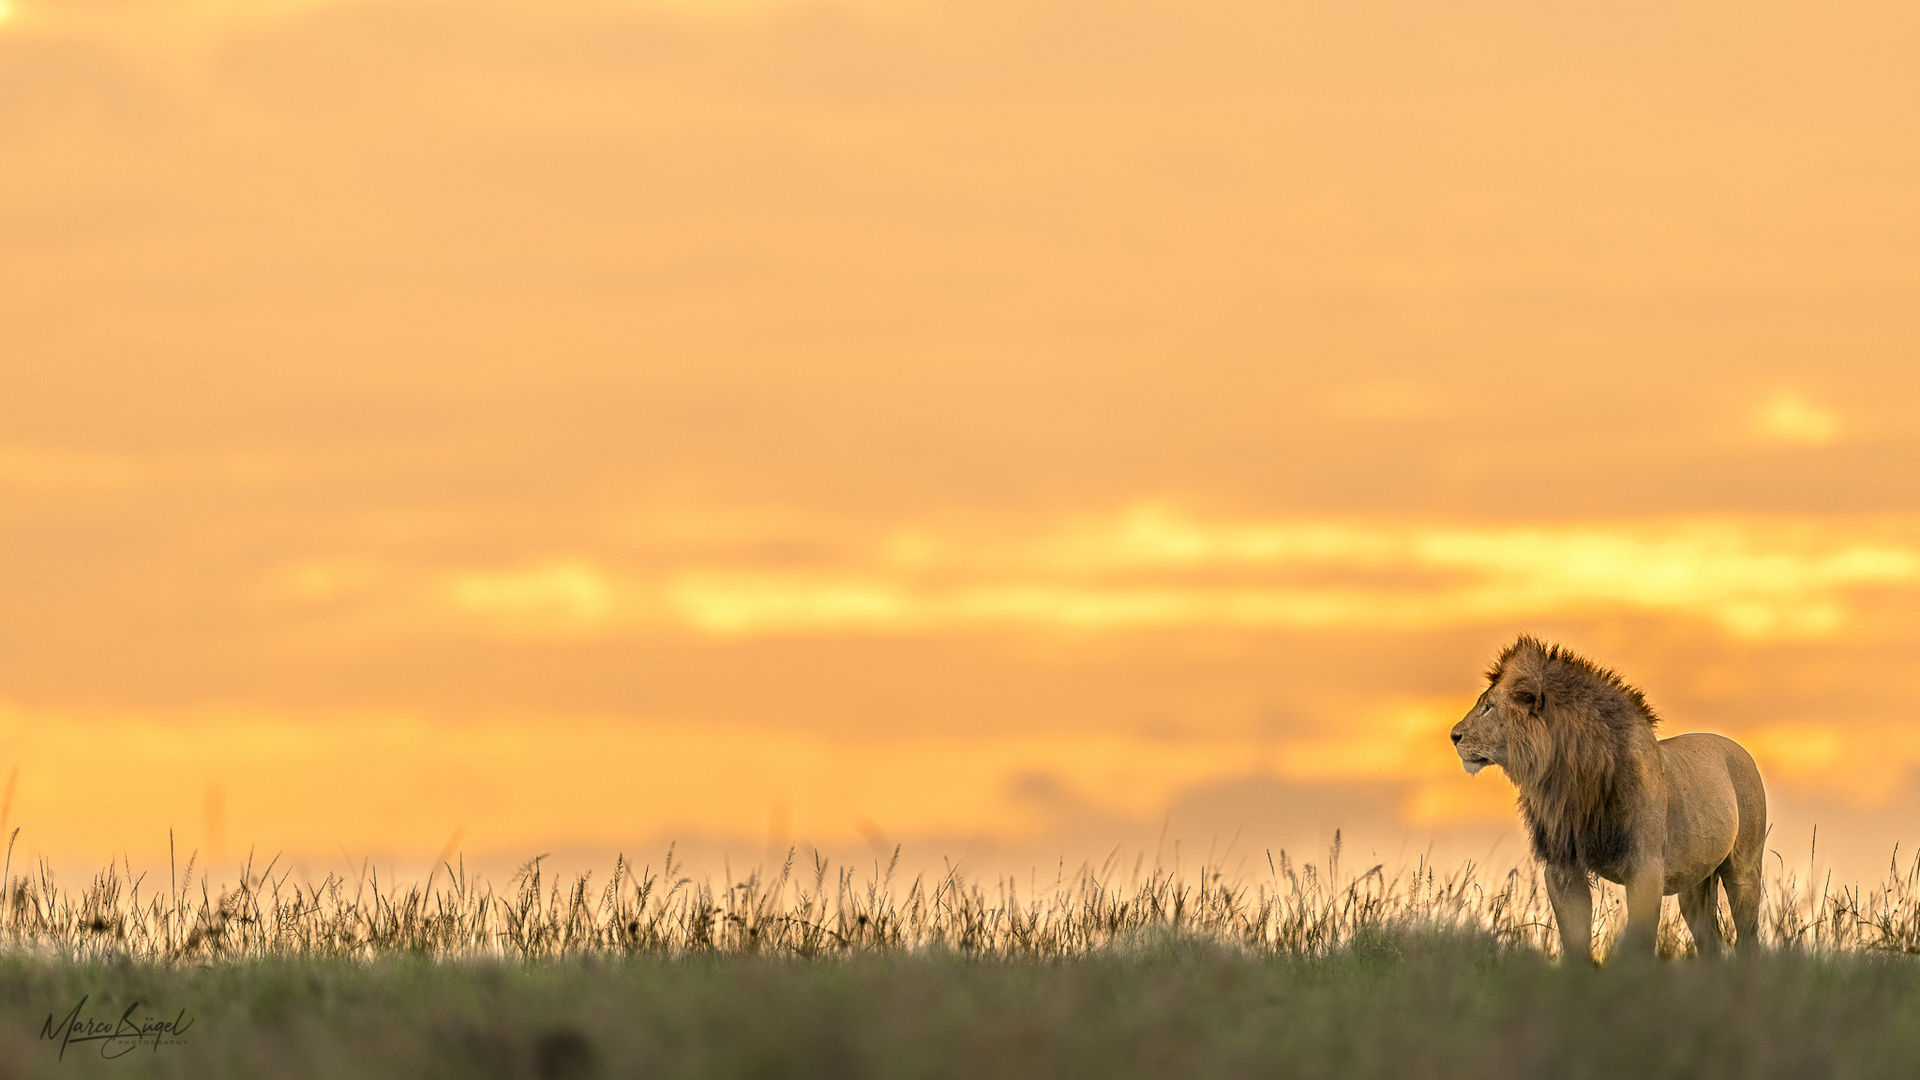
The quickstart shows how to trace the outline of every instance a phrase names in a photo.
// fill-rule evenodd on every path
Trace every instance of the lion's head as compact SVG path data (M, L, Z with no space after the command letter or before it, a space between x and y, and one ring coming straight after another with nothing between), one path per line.
M1464 718L1453 727L1451 735L1453 743L1466 771L1472 775L1491 763L1509 769L1509 750L1510 734L1518 725L1537 724L1542 700L1537 683L1518 672L1496 672L1490 675L1491 683Z
M1657 718L1641 693L1614 674L1558 646L1549 645L1524 634L1500 654L1487 674L1488 686L1465 717L1452 728L1452 740L1466 770L1474 774L1489 764L1496 764L1517 780L1568 754L1584 759L1618 759L1617 749L1629 743L1644 743Z

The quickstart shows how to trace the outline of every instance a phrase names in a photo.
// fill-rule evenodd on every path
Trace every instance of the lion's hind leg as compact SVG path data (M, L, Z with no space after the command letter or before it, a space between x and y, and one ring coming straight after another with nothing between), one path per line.
M1740 953L1747 953L1757 950L1759 941L1759 909L1763 887L1760 859L1741 860L1737 852L1715 872L1725 888L1736 936L1733 948ZM1744 860L1751 865L1739 865Z
M1724 943L1718 924L1719 879L1717 870L1698 884L1681 890L1678 895L1680 910L1694 940L1698 956L1717 957L1723 952Z

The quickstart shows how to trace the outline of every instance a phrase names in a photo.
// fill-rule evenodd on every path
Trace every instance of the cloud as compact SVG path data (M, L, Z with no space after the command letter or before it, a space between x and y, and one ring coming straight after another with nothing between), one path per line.
M457 608L489 619L514 632L547 628L573 633L604 621L615 608L616 587L598 567L581 559L559 559L517 571L457 574L445 586L444 596Z
M1768 400L1756 409L1752 417L1752 428L1764 439L1808 446L1823 446L1835 442L1841 431L1840 417L1835 410L1815 404L1796 394L1782 393Z
M1107 632L1178 627L1425 629L1636 613L1666 614L1705 621L1741 639L1808 639L1829 636L1845 625L1854 593L1909 588L1920 582L1920 522L1865 535L1840 524L1764 518L1695 518L1625 523L1501 526L1310 519L1223 520L1202 518L1165 507L1143 505L1110 518L971 537L918 529L874 539L827 568L708 564L691 552L685 565L633 569L634 591L623 599L609 586L607 573L580 559L531 570L461 576L448 595L463 610L484 615L548 613L607 628L663 622L710 635L928 631L1025 627Z

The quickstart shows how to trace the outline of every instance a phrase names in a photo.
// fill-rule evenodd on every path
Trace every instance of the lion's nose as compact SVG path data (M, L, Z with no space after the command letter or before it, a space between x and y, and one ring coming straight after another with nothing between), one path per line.
M1458 744L1462 738L1462 734L1458 731L1451 732L1451 739L1454 744Z

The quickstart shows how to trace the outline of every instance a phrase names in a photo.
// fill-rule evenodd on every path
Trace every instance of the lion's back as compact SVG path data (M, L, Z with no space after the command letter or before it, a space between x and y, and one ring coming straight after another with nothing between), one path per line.
M1693 732L1658 740L1664 762L1685 762L1696 768L1711 765L1724 772L1738 790L1744 779L1750 779L1755 786L1759 783L1758 768L1750 754L1735 741L1725 736L1708 732Z
M1683 818L1696 821L1703 817L1706 807L1722 800L1731 803L1726 809L1738 838L1733 838L1733 847L1757 850L1765 840L1766 798L1758 767L1749 753L1734 740L1718 734L1701 732L1674 736L1658 742L1670 799L1689 808ZM1682 838L1672 837L1670 844Z

